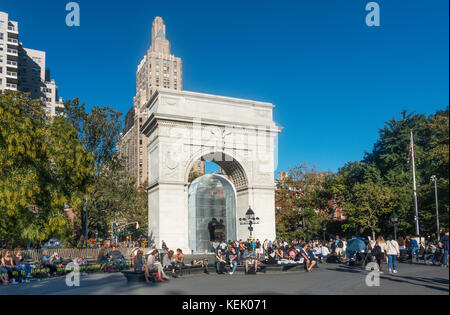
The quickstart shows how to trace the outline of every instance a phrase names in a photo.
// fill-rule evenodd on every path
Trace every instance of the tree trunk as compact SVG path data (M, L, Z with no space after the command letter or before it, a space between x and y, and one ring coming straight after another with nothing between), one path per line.
M375 240L376 234L375 236L375 231L376 230L372 229L372 239Z

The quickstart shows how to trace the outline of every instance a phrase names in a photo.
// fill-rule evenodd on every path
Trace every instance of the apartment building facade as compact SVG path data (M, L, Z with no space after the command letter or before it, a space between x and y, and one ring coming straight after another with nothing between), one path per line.
M58 97L58 89L55 81L50 78L50 72L46 67L46 52L32 49L24 48L19 40L19 22L9 20L9 15L4 12L0 12L0 92L7 90L27 92L33 99L41 99L45 106L45 110L48 116L53 117L59 115L64 108L63 99Z

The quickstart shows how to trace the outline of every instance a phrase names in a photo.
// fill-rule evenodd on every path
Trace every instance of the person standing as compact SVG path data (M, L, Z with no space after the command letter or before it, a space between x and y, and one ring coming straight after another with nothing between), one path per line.
M264 243L263 244L263 251L264 259L266 259L268 254L269 243L268 239L265 239Z
M398 242L390 235L387 242L386 243L386 253L388 257L388 265L389 273L394 273L394 274L398 273L397 266L397 258L400 257L400 248Z
M442 266L448 267L448 263L449 247L449 233L447 230L444 235L439 242L440 244L440 246L443 250L444 257L443 258L443 262Z
M256 256L258 260L262 260L261 258L263 255L263 247L259 239L257 239L255 244L255 248Z
M379 273L382 274L383 272L382 268L383 266L383 262L385 259L385 255L387 248L386 243L383 237L379 236L374 245L373 244L372 252L374 256L379 267Z
M337 256L340 257L341 257L344 249L344 244L342 240L340 239L339 235L336 235L335 246L335 251Z

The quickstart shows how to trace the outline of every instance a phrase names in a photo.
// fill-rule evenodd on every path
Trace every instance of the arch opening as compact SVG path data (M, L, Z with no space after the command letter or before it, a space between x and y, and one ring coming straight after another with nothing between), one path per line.
M246 173L244 169L240 163L234 158L227 154L221 152L212 153L204 154L191 162L189 170L189 177L188 181L191 182L196 178L207 173L205 167L200 168L198 167L199 163L206 163L210 162L216 164L219 168L217 174L224 176L232 182L235 188L235 189L239 191L248 187L248 181ZM197 176L192 176L193 173L197 173ZM197 171L202 169L202 173Z
M189 224L189 246L195 253L204 253L210 250L212 241L235 240L237 237L237 223L236 219L237 211L236 191L232 183L226 178L220 175L212 174L208 174L195 179L189 187L188 200Z

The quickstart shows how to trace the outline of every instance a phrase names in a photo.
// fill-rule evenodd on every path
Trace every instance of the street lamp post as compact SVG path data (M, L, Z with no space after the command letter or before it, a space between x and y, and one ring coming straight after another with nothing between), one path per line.
M431 176L431 181L435 182L434 183L435 189L435 196L436 210L436 214L437 232L437 238L439 241L440 237L440 230L439 213L438 199L438 195L437 182L438 180L436 175L432 175L434 176Z
M394 211L391 215L389 220L390 220L391 225L395 226L394 227L394 238L397 239L397 227L399 224L399 218L398 216Z
M253 210L252 210L250 206L246 213L244 218L240 218L239 221L240 221L240 225L249 225L250 239L251 241L253 237L253 229L254 231L253 225L259 224L260 223L260 219L257 217L255 217L255 214Z
M85 246L87 250L88 248L88 198L86 198L86 209L85 226Z

